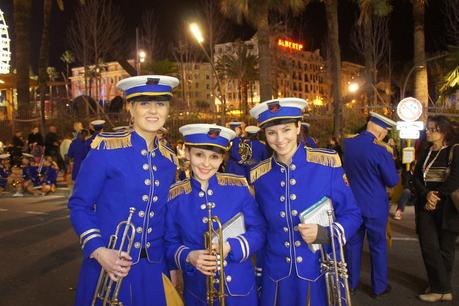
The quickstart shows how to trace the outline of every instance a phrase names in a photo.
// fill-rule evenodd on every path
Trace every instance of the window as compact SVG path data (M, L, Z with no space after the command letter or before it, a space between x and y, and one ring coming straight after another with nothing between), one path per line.
M195 83L195 88L198 89L199 87L199 83Z
M210 90L208 89L210 89L210 84L206 84L206 89Z

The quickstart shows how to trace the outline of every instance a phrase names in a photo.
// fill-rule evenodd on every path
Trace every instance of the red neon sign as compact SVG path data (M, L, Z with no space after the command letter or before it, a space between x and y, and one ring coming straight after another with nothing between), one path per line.
M303 44L295 42L285 39L279 38L278 41L278 46L290 49L299 51L303 50Z

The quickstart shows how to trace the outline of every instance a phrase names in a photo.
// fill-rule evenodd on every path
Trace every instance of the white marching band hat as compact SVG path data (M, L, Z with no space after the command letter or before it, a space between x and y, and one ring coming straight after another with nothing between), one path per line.
M172 96L172 90L179 84L179 80L175 77L160 75L143 75L141 76L136 76L127 78L122 80L118 82L117 87L120 90L124 91L127 100L129 101L135 98L142 97L161 97L164 99L169 100Z
M211 146L218 147L226 151L230 148L230 141L236 137L236 133L232 130L228 128L213 124L189 124L183 126L179 128L179 132L183 135L184 139L185 145Z
M254 107L250 111L250 115L256 119L261 127L268 122L278 119L287 119L302 118L303 109L307 106L307 102L303 99L297 98L280 98L278 99L270 100L260 103Z

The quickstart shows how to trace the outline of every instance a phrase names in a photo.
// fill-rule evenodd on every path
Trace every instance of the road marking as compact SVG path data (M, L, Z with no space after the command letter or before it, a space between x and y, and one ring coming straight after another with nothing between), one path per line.
M35 215L48 215L48 213L35 211L25 211L25 213Z
M418 241L418 238L410 237L392 237L392 240L395 241Z
M0 212L1 211L3 212L8 211L8 209L2 208L0 208Z

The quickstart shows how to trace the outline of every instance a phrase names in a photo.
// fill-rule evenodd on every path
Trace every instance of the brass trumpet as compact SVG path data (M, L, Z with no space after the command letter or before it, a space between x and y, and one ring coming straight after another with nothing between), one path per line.
M103 301L102 305L119 306L123 306L122 302L118 298L119 292L123 279L121 277L116 283L111 279L106 271L102 267L98 280L96 288L91 305L94 306L99 299ZM129 215L126 221L122 221L117 225L115 233L111 236L107 248L111 249L115 249L121 227L124 225L123 235L121 237L121 242L117 250L119 257L124 250L128 254L130 253L135 236L135 227L131 221L133 215L136 209L132 207L129 210ZM112 288L114 283L116 284L112 294Z
M343 247L344 243L343 239L344 231L338 227L334 221L333 208L327 211L330 230L331 247L332 251L331 256L327 254L322 245L320 246L321 256L321 269L325 274L325 278L327 291L328 303L329 306L342 306L344 301L346 306L352 306L348 280L348 274L347 265L344 258L344 252ZM336 245L335 238L336 238L338 245ZM344 289L344 298L343 295L342 289Z
M208 250L209 254L217 257L217 270L218 278L211 276L206 276L206 301L209 306L213 306L215 299L218 299L220 306L225 306L225 290L224 292L225 284L224 269L223 242L224 244L223 237L222 225L220 219L216 216L212 216L212 212L211 210L213 206L212 203L207 203L208 215L207 219L208 227L208 231L204 235L205 244L205 248ZM213 246L212 242L214 237L217 237L218 243L218 249L219 250L215 251L212 246ZM213 224L214 222L217 223L218 228L214 231ZM218 290L214 287L218 283Z

